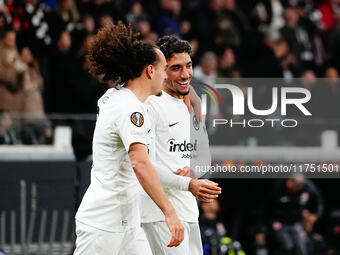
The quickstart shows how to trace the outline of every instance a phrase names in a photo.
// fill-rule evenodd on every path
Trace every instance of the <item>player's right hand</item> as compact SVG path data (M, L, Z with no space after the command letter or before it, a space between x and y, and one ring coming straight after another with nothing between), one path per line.
M217 198L220 193L221 195L221 189L222 188L218 187L218 184L209 180L205 179L200 180L196 179L192 179L189 184L189 190L195 197L203 202L211 202L212 200Z
M175 212L172 213L168 215L165 215L165 220L167 225L168 225L171 235L170 241L168 245L166 246L171 247L175 247L179 246L184 239L184 228L181 222L175 213Z

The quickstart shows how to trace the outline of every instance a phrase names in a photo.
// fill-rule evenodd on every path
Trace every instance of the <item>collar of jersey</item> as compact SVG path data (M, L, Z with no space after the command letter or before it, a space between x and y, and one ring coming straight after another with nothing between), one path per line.
M179 99L172 96L163 90L162 91L162 95L166 97L175 102L179 103L183 103L183 99Z
M134 97L138 102L142 103L144 103L140 101L137 97L131 90L127 88L122 86L123 87L118 88L120 89L118 90L127 91L127 93L128 93Z

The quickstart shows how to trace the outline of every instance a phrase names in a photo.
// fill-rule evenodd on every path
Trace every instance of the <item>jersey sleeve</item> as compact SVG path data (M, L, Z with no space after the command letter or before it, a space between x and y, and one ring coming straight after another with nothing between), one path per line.
M156 97L151 96L148 100L146 104L149 118L150 122L151 130L150 134L151 138L150 154L149 155L152 163L157 173L161 183L164 188L168 188L186 191L190 190L189 189L189 184L192 178L183 176L176 175L171 171L162 165L157 162L155 153L156 143L155 139L156 139L157 128L169 122L166 120L166 116L161 116L158 109L160 106L160 100Z
M131 105L123 107L125 108L121 111L120 115L117 134L118 133L127 151L129 151L130 145L134 143L141 143L147 145L147 137L146 139L147 131L146 127L147 125L147 116L144 109L141 105Z
M175 174L159 164L155 163L154 166L159 177L161 183L163 187L168 188L180 190L184 191L188 191L189 189L189 185L192 178L191 177L181 176Z

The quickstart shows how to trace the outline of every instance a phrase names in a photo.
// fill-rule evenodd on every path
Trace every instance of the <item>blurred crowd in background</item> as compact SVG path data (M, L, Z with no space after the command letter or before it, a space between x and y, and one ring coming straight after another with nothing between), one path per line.
M274 180L270 179L215 179L224 188L221 197L212 203L201 203L200 208L200 226L204 250L204 255L243 255L244 250L246 254L261 255L334 255L340 254L340 227L339 200L334 196L338 180L316 180L306 179L301 175L297 175L289 179Z
M340 89L338 82L340 67L340 0L139 0L0 0L0 144L49 144L53 138L53 128L57 125L68 125L73 128L72 141L77 160L81 161L91 154L91 144L98 99L108 87L92 77L88 72L89 63L86 55L88 46L98 29L110 22L116 23L120 20L132 24L135 31L139 31L142 38L155 41L163 35L174 34L190 42L193 50L194 78L199 82L214 85L219 78L270 77L283 78L288 84L295 78L308 78L308 82L298 84L312 92L311 107L314 119L318 120L321 127L304 125L288 133L284 129L262 128L256 131L244 128L217 130L216 135L222 144L256 144L315 145L320 143L318 136L323 129L336 127L339 135ZM218 202L202 206L202 232L206 254L217 248L221 253L226 249L239 251L241 246L230 239L220 239L231 233L232 238L247 240L255 254L313 254L317 255L328 254L323 239L313 231L314 224L321 214L322 200L318 190L303 180L292 180L288 183L278 183L272 190L271 207L248 212L258 219L258 224L249 224L243 233L249 234L252 238L237 235L246 220L250 218L245 207L253 208L254 198L242 199L244 183L238 183L234 181L228 185L236 195L222 198L229 211L234 213L229 218L234 224L219 221L218 216L220 209ZM270 85L257 93L257 102L266 102L271 91ZM228 109L216 108L212 114L221 118L232 118ZM329 238L340 238L340 222L337 214L337 228L329 230ZM274 253L266 243L269 235L278 248ZM316 78L334 78L317 83ZM224 98L230 105L231 101L226 94ZM252 193L262 197L267 194Z
M42 144L51 142L53 126L63 121L55 115L52 125L45 114L79 114L96 112L96 101L107 88L107 84L101 84L88 74L87 48L97 30L109 22L115 23L119 20L132 24L134 29L140 32L142 38L155 41L163 35L176 34L181 38L189 41L193 49L194 77L207 84L214 85L219 78L262 77L280 77L288 82L294 78L308 78L312 80L317 77L338 78L340 67L340 4L339 0L192 0L139 0L0 0L0 144ZM311 82L301 85L314 92L313 117L334 119L340 115L340 92L337 80L333 78L333 82L318 84ZM13 127L8 113L24 113L19 134ZM228 139L227 144L247 144L246 132L242 131L233 136L241 139ZM261 101L270 88L257 95L257 100ZM217 109L216 116L226 115L223 110ZM258 144L267 144L260 136ZM78 125L79 129L88 129ZM74 125L70 120L67 124Z

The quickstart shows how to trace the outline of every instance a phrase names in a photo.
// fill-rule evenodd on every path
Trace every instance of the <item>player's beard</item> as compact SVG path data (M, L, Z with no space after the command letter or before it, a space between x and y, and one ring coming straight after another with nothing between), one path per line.
M179 91L176 89L176 93L182 96L185 96L189 94L190 90L190 89L189 87L188 91L183 92Z
M176 86L173 81L170 81L171 86L168 86L169 88L177 94L181 96L185 96L189 94L190 90L190 86L189 89L187 91L183 92L179 91L176 87Z

